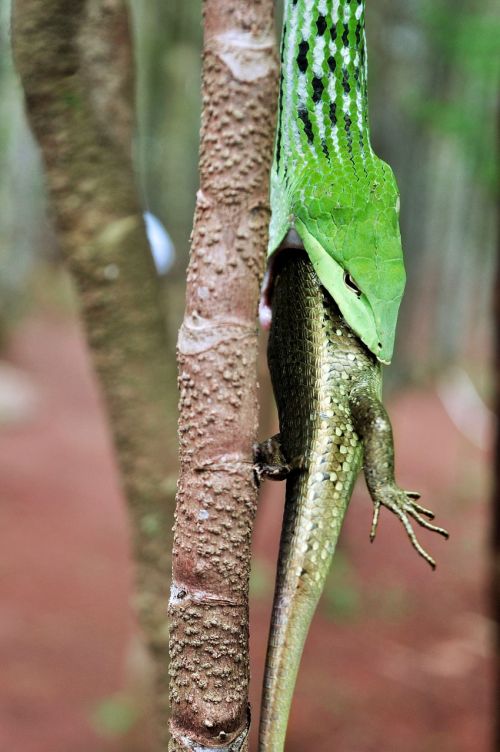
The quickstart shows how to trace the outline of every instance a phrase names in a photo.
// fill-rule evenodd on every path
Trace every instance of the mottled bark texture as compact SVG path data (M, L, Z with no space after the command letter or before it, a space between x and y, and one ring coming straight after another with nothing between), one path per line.
M121 0L15 0L13 15L13 43L16 64L23 84L29 121L41 148L59 241L77 286L90 349L108 409L123 484L130 512L137 569L137 609L144 633L155 660L158 678L158 707L162 717L163 749L167 739L167 611L172 508L167 479L175 469L175 406L168 401L176 398L172 388L173 366L167 343L156 274L152 262L135 190L132 161L133 64L126 10Z
M491 536L492 555L491 564L491 603L494 622L494 680L493 745L492 749L496 752L500 752L500 186L497 190L497 214L496 218L497 242L497 260L496 277L493 292L493 328L494 346L493 359L494 403L496 422L494 449ZM500 98L497 102L497 163L500 164Z
M198 194L189 267L186 311L178 342L181 417L180 422L181 462L173 556L173 585L170 603L171 627L171 752L203 749L246 750L249 721L248 696L248 587L251 535L257 492L252 469L252 444L255 439L257 420L256 377L257 333L256 318L258 295L264 264L268 219L268 175L272 153L277 74L271 0L204 0L205 32L203 78L203 107L200 164L201 187Z

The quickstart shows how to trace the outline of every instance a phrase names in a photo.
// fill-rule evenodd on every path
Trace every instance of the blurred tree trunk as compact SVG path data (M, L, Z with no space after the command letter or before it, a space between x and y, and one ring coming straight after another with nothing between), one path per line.
M491 593L492 597L492 611L495 624L494 645L494 695L493 718L494 731L493 748L494 752L500 752L500 202L500 190L497 188L497 264L495 286L493 292L493 325L494 347L493 375L495 400L496 432L494 452L492 514L492 569L491 573L492 581ZM497 102L497 130L498 136L496 157L497 167L500 173L500 98Z
M29 121L42 150L58 237L77 287L90 350L108 409L121 476L129 507L137 572L137 613L156 666L158 715L161 719L161 747L165 750L168 730L166 609L169 589L169 562L173 503L167 480L175 470L175 392L172 354L167 342L157 280L136 195L131 157L133 68L127 13L122 0L15 0L13 12L13 43L16 65L22 79Z
M277 81L272 0L204 0L204 22L203 106L200 163L201 187L197 197L191 253L185 315L177 346L181 395L180 409L181 470L178 490L173 559L173 584L170 604L171 624L171 750L215 749L236 752L247 749L248 721L248 586L251 536L257 491L253 475L252 445L257 425L256 374L257 338L256 316L258 295L264 263L268 218L268 175L271 161Z

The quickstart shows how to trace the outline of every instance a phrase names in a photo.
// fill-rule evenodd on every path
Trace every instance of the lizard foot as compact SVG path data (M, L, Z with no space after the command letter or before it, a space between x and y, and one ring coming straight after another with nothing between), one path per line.
M292 471L302 469L303 465L302 457L295 459L291 462L287 462L283 454L280 441L280 435L278 434L261 443L254 444L254 471L257 483L258 485L263 478L280 481L286 479Z
M434 515L431 511L416 503L420 496L417 492L405 491L394 485L389 485L378 489L374 497L374 511L370 537L371 542L375 539L381 506L384 506L394 513L401 521L413 546L434 570L436 566L435 561L424 549L418 541L412 526L410 518L416 521L420 526L437 533L447 539L449 535L447 531L430 523L428 519L433 519Z

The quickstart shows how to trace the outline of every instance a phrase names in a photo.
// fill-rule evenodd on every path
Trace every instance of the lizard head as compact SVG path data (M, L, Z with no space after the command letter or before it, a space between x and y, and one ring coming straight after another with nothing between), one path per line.
M349 326L380 361L389 364L392 358L398 312L405 285L405 275L399 230L397 209L393 203L392 209L381 211L378 205L367 204L360 208L333 208L328 212L320 211L311 222L311 214L301 217L299 211L295 217L295 228L301 239L322 284L332 296Z

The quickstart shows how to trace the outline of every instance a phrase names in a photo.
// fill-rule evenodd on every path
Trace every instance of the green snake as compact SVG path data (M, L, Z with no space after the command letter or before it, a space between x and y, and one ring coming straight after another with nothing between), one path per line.
M280 422L280 434L257 447L256 466L258 476L287 480L286 499L264 685L259 748L261 752L283 751L289 711L304 642L331 562L356 477L362 465L374 508L371 538L375 537L381 507L386 507L398 516L416 550L433 568L436 564L414 536L412 521L447 538L447 531L428 522L434 514L417 503L419 494L402 490L395 482L393 440L390 420L381 401L381 364L391 362L399 306L403 294L405 275L399 225L399 195L392 169L374 154L370 141L367 102L367 59L363 0L286 0L281 51L281 71L274 159L271 176L271 216L269 250L269 267L261 304L261 320L270 327L268 358Z

